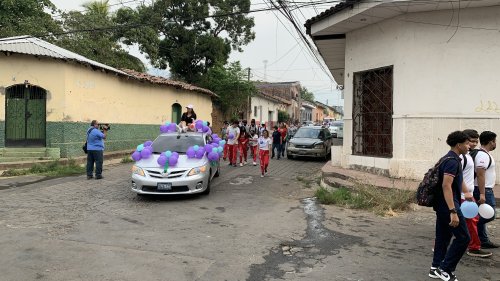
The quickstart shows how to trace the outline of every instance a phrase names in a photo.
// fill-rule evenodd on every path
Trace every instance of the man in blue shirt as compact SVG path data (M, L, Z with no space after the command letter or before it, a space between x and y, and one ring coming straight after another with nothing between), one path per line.
M439 179L441 184L435 195L434 209L436 213L436 227L434 253L432 265L429 273L429 277L449 281L453 281L458 280L454 274L456 267L463 255L466 251L470 240L470 236L467 228L465 219L460 209L461 193L463 185L463 176L461 160L458 155L467 153L469 149L469 143L468 136L464 133L460 131L456 131L448 135L446 142L450 146L450 150L445 156L441 158L439 168ZM452 236L456 237L448 248Z
M94 170L94 162L95 164L95 174L97 180L102 179L103 156L104 146L104 139L106 139L107 127L104 127L102 133L99 129L99 124L96 119L91 122L90 128L87 131L87 165L86 169L87 175L87 179L92 179Z

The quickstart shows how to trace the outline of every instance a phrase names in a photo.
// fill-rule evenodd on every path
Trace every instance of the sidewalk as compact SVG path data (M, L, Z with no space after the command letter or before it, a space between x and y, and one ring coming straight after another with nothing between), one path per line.
M341 167L332 166L329 160L322 168L322 182L328 186L337 187L351 187L355 185L355 182L386 188L395 188L407 190L417 190L420 181L416 181L407 179L396 179L361 171L349 169L345 169ZM497 184L494 188L495 198L496 198L497 208L500 206L500 185Z

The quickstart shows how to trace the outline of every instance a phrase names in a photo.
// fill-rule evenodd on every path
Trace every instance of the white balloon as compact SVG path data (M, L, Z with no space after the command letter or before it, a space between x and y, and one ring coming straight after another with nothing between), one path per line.
M489 219L493 217L494 215L494 210L490 205L486 204L481 204L479 207L479 212L480 216L484 218L485 219Z

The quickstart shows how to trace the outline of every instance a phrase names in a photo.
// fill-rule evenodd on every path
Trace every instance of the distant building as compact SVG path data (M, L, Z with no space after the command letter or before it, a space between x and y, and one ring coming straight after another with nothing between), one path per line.
M288 106L292 105L288 100L278 97L273 96L260 91L258 91L255 95L251 97L251 112L250 116L247 120L255 119L257 124L265 124L268 129L278 123L278 111L286 111Z
M255 82L255 85L259 91L269 96L277 98L281 100L286 101L286 106L282 109L287 112L291 120L295 122L298 121L300 113L299 100L300 91L301 87L300 82L294 81L296 82Z

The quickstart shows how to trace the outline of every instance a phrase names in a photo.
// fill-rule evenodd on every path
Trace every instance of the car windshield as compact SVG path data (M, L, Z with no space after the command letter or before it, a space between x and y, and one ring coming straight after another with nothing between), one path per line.
M204 140L202 135L176 134L170 134L166 135L160 135L153 143L153 152L158 154L169 150L173 152L186 153L187 149L191 146L197 145L200 146L204 146Z
M294 135L294 137L299 138L318 138L318 137L320 130L321 129L311 128L301 128L297 130L297 131Z

